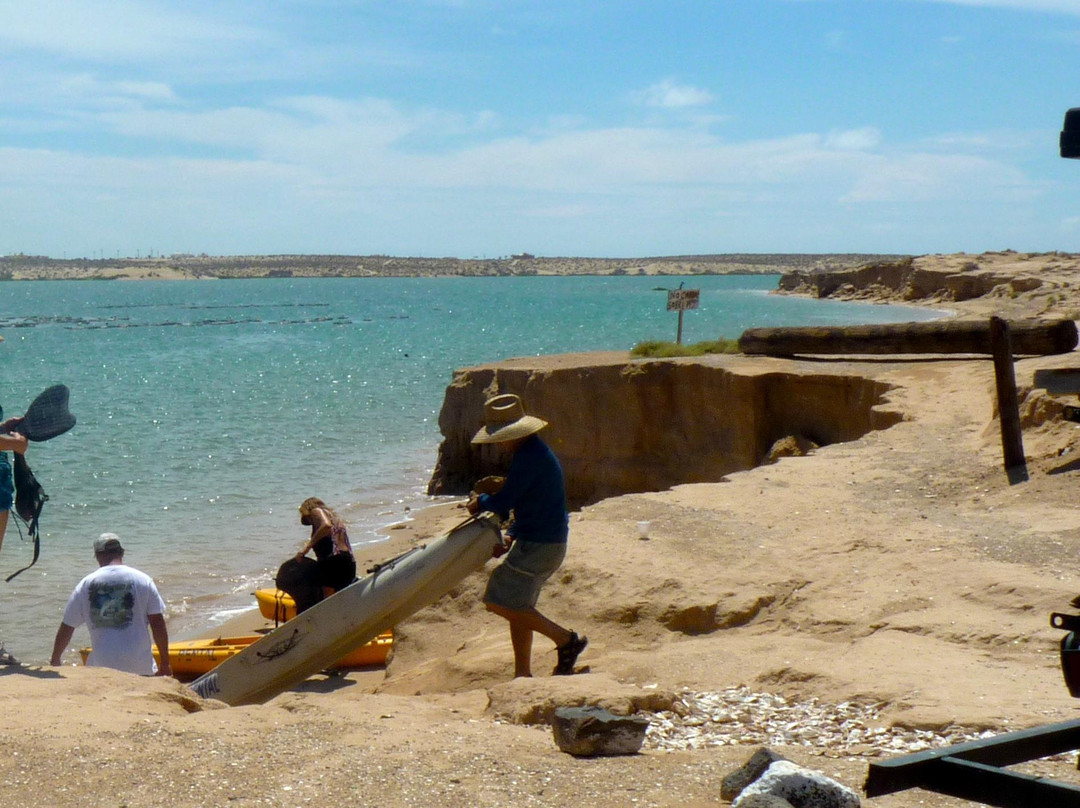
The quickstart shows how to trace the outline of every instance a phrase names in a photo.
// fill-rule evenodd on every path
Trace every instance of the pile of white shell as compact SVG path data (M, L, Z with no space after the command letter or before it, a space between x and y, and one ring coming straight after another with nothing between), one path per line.
M848 702L829 704L813 699L790 702L778 695L751 692L745 687L714 692L685 692L678 697L672 710L649 715L650 721L643 749L690 750L723 745L800 746L815 747L826 753L844 756L896 755L991 737L997 733L951 726L939 731L920 730L889 726L879 719L879 710L874 706Z

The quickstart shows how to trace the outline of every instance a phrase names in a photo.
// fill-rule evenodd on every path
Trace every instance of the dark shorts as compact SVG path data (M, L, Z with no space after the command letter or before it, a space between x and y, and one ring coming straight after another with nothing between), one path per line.
M319 584L324 587L328 587L337 591L352 583L356 577L356 564L355 559L350 553L338 553L317 561L317 572Z
M14 500L14 488L12 472L7 452L0 452L0 512L12 510Z
M500 606L507 609L520 611L535 608L542 586L563 562L567 549L567 543L542 543L516 540L501 564L493 570L483 597L483 603Z

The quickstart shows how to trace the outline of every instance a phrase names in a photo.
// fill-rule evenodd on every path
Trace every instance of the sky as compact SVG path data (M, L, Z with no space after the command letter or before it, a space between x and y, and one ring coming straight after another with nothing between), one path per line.
M725 253L944 253L998 250L1080 252L1080 160L1061 159L1057 142L1067 108L1080 107L1080 0L265 0L0 0L0 255L22 253L60 258L304 253L489 258L524 252L545 256L633 257Z

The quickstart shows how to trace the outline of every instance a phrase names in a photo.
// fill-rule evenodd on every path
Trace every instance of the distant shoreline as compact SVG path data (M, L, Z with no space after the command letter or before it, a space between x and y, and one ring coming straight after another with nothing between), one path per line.
M599 275L622 276L750 274L781 274L796 271L851 269L868 263L900 260L908 256L876 254L736 254L626 258L540 257L524 254L503 258L481 259L398 257L383 255L356 256L340 255L288 255L234 256L180 255L140 258L62 259L18 254L0 257L0 280L199 280L261 278L328 277L463 277Z

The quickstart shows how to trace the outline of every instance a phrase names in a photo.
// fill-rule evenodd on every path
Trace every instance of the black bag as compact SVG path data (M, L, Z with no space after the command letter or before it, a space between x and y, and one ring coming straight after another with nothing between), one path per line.
M318 579L318 565L316 561L307 557L299 559L292 558L282 564L279 569L275 578L276 587L290 595L295 602L297 615L301 613L323 599L322 588Z
M49 499L37 480L22 454L14 453L13 475L16 492L15 497L15 514L28 525L28 531L34 542L33 557L31 563L8 576L5 581L9 582L20 573L33 566L38 561L40 550L39 520L44 504Z

